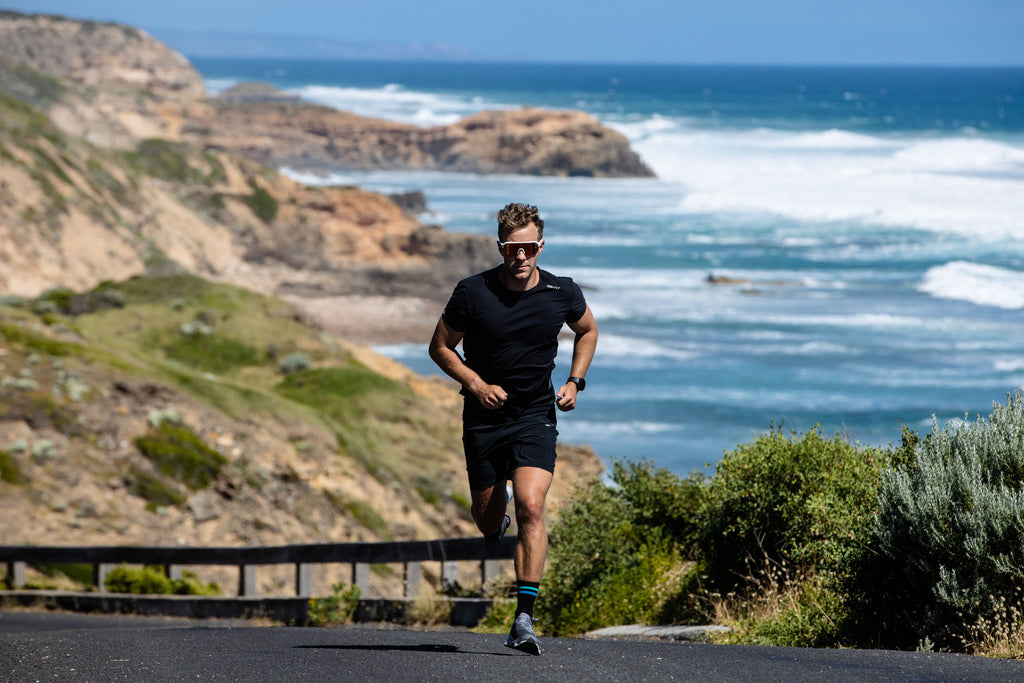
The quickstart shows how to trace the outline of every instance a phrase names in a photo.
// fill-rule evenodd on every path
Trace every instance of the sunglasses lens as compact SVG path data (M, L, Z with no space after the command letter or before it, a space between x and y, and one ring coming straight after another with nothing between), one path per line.
M506 242L504 245L504 255L515 257L521 249L527 258L531 258L537 254L539 250L539 243L535 242Z

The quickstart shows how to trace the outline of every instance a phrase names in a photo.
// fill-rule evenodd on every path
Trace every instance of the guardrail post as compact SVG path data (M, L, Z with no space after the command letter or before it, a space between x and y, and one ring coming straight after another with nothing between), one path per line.
M7 577L10 588L15 589L25 586L26 562L18 561L9 561L7 564Z
M454 561L441 561L441 591L444 592L447 587L454 587L458 582L458 562Z
M244 597L250 597L259 595L256 583L256 565L239 565L239 582L238 595Z
M406 598L415 599L419 594L421 583L422 573L421 562L410 561L404 564L404 585Z
M498 577L501 573L501 565L499 560L483 560L481 563L481 584L486 585L489 581Z
M369 571L369 564L365 563L354 563L352 570L352 584L358 588L363 596L368 595Z
M168 579L175 580L181 580L183 577L183 569L182 565L174 564L169 564L164 566L165 575L166 575Z
M114 565L110 563L98 563L93 565L93 573L94 583L97 587L99 592L106 592L105 581L107 577Z
M313 594L313 565L308 563L296 563L295 567L296 571L296 595L299 597L311 597Z

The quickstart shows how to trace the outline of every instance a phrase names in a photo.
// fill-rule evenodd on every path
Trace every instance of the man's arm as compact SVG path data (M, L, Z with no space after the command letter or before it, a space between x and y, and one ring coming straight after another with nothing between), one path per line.
M569 324L570 329L576 334L573 351L573 356L569 376L584 378L588 370L596 350L598 331L596 321L588 304L584 314L578 321ZM558 398L556 404L560 410L567 411L575 408L578 391L577 385L572 382L566 382L557 393Z
M493 409L501 407L507 399L507 394L501 386L488 384L464 362L455 350L465 334L449 328L441 317L438 322L428 349L431 359L448 375L457 381L478 399L484 408Z

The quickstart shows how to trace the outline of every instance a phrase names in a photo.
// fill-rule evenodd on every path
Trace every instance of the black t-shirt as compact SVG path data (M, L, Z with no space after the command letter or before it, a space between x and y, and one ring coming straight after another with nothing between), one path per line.
M508 290L500 283L499 267L467 278L458 283L443 313L444 322L448 327L465 335L462 342L466 362L486 383L500 386L509 394L505 404L497 410L487 410L464 388L461 393L466 397L464 415L466 423L493 424L512 421L525 414L549 415L554 422L554 392L550 379L558 346L558 336L563 324L579 321L586 312L586 303L580 287L569 277L559 277L538 268L540 279L538 285L524 292Z

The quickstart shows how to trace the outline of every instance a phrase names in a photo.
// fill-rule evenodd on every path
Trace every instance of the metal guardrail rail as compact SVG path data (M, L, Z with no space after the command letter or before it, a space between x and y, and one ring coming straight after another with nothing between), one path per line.
M481 538L454 538L425 541L407 541L364 543L335 543L268 546L212 547L156 546L0 546L0 563L6 563L9 585L15 589L24 586L26 569L29 564L58 563L93 564L93 582L102 593L107 573L118 564L145 565L162 565L170 578L182 578L182 566L197 565L237 566L239 571L238 597L257 597L256 570L260 565L295 564L295 596L313 597L313 566L322 563L350 564L352 568L352 584L358 587L363 595L368 594L370 564L402 563L404 567L404 590L406 598L416 598L420 589L423 562L440 562L442 581L455 582L459 562L479 562L482 584L500 574L500 561L513 559L515 539L508 537L493 545Z

